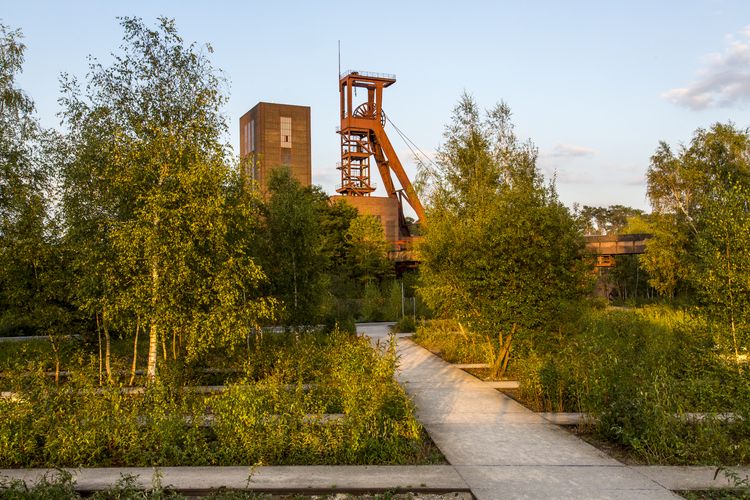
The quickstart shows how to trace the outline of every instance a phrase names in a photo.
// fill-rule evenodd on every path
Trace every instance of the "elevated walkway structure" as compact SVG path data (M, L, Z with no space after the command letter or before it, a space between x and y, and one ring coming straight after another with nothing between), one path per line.
M588 235L584 237L586 242L586 252L597 256L597 260L596 267L614 267L614 255L628 255L645 253L646 249L646 241L653 236L646 233L638 233L636 234L614 235Z

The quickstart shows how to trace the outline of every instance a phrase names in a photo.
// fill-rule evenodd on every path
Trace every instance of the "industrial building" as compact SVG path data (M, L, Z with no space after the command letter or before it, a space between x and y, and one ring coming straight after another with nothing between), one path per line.
M242 173L245 179L255 180L262 193L266 193L269 174L273 169L281 167L288 168L294 178L306 187L312 184L311 167L311 132L310 107L306 106L260 102L240 118L240 156L243 162Z
M339 83L340 103L340 129L341 161L338 167L341 173L341 184L336 188L340 196L333 197L343 199L363 213L377 217L383 226L386 238L393 246L392 256L397 260L410 260L403 252L410 250L414 239L404 217L403 202L409 203L420 221L424 223L424 209L384 129L387 120L383 107L383 90L396 82L394 75L354 71L348 71L340 75ZM387 195L383 197L370 196L376 189L371 177L371 162L373 158ZM356 89L364 90L362 97L357 101ZM398 184L394 183L393 175Z
M386 239L392 244L391 259L409 266L414 263L412 248L415 238L411 233L404 216L404 202L408 203L416 214L420 222L424 223L424 209L385 131L386 117L382 107L383 90L396 82L395 76L391 75L354 71L348 71L340 75L339 83L340 103L340 138L341 160L337 167L340 171L341 181L332 200L342 199L359 210L360 214L376 216L383 227ZM240 151L245 179L255 180L263 193L267 192L267 184L270 171L281 166L288 168L295 179L305 186L311 185L310 107L260 102L240 118ZM371 177L371 162L372 168L377 169L387 196L371 196L376 189ZM363 91L358 99L356 89Z

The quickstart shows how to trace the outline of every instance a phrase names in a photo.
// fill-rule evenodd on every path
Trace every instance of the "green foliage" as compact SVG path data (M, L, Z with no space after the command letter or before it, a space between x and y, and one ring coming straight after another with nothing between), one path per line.
M607 437L629 446L647 462L690 463L746 463L750 458L750 442L747 438L747 417L750 401L750 388L747 383L747 374L738 374L715 347L716 327L693 315L651 308L633 317L631 313L610 313L606 316L591 318L586 338L590 347L582 346L585 350L585 359L592 365L582 373L589 372L586 380L589 384L582 406L598 418L597 430ZM721 417L731 413L737 419L728 421ZM702 418L693 417L697 413L703 414Z
M331 326L337 322L348 322L357 319L368 321L395 320L400 314L400 295L397 306L394 305L391 280L394 274L393 263L387 259L388 245L381 225L375 217L358 215L356 209L340 200L333 202L317 187L303 187L283 168L273 170L269 182L269 197L264 206L264 223L254 248L262 267L268 271L270 282L269 291L284 304L283 320L286 324L301 325L322 321Z
M409 315L405 315L397 321L395 325L391 328L394 333L412 333L416 332L418 325L416 321L413 316Z
M591 414L595 431L607 439L625 445L644 461L651 463L692 464L749 462L750 454L746 416L750 408L750 386L747 382L747 373L738 374L729 362L727 350L718 348L716 341L719 332L715 325L693 314L653 306L639 310L588 310L572 324L556 349L537 350L526 357L518 367L522 398L536 408L549 411L581 411Z
M361 302L361 319L366 322L381 321L383 320L383 311L385 302L377 283L371 282L366 282L364 285L364 290Z
M41 129L34 115L34 102L20 89L16 87L16 77L22 68L25 47L21 42L22 34L0 23L0 335L58 335L64 329L70 329L75 319L68 295L66 270L68 257L62 250L56 237L56 223L50 216L53 181L51 169L52 149L56 144L55 133Z
M393 264L389 261L387 256L389 247L380 221L373 216L363 215L358 215L350 224L346 234L346 238L350 245L348 259L348 264L350 268L350 272L354 278L364 284L375 280L380 281L393 275Z
M576 210L576 214L582 225L584 234L589 235L619 235L651 232L642 210L620 205L614 205L607 207L597 207L585 206ZM642 266L642 255L615 255L615 266L608 268L598 268L599 281L606 283L613 288L610 297L622 302L629 303L650 297L649 275Z
M95 358L81 357L67 369L72 373L58 387L40 368L29 372L29 365L4 373L4 380L18 397L0 399L0 467L75 466L234 465L243 463L288 464L312 464L421 463L438 461L435 450L425 445L424 433L413 415L413 407L403 390L393 379L396 357L392 347L383 355L372 349L367 340L344 333L266 334L255 336L245 355L234 360L223 358L221 366L243 366L241 377L226 383L227 391L214 395L198 394L162 379L130 395L119 386L98 387Z
M739 364L741 349L745 355L750 344L750 256L750 208L747 203L750 198L750 184L744 185L737 182L719 196L708 199L704 204L700 231L695 242L695 260L692 270L692 278L699 295L707 310L716 319L729 328L729 334L726 340L731 340L731 347Z
M329 272L341 275L341 270L347 266L350 252L351 241L348 235L351 224L358 216L358 210L342 199L331 201L328 196L317 187L312 187L313 194L318 200L317 206L320 214L320 229L322 236L322 253L326 258Z
M399 320L402 316L402 300L406 300L403 280L394 280L384 286L384 291L387 295L385 303L385 318L389 321Z
M640 259L644 270L648 273L650 285L661 295L671 299L688 285L689 265L688 240L689 234L680 228L674 215L655 213L643 221L646 225L646 231L653 236L646 243L646 252Z
M619 205L614 205L607 207L601 207L583 206L577 213L583 224L583 232L587 235L607 235L624 233L632 217L643 215L643 211L630 207Z
M113 499L120 500L160 500L164 499L183 500L190 498L163 486L161 482L161 472L155 468L151 487L145 489L139 486L138 476L130 474L122 474L120 479L111 487L95 492L89 496L83 496L75 490L75 483L70 472L60 469L52 473L47 473L38 481L30 485L26 481L18 480L11 480L0 477L0 495L9 500L65 500L87 498L107 500ZM271 497L248 491L240 491L220 489L209 494L208 498L219 500L245 500L265 498Z
M549 331L543 342L522 346L508 370L521 384L516 396L527 406L536 411L583 412L592 417L583 427L630 450L638 458L648 463L669 464L750 463L750 375L745 363L738 372L730 345L722 345L722 323L707 320L698 310L687 312L660 306L650 306L642 309L571 308L563 311L559 331ZM419 327L413 339L451 362L468 363L485 363L492 348L482 337L462 331L457 323L434 320Z
M615 255L615 265L610 268L598 268L598 272L605 275L608 282L613 285L613 294L615 299L622 303L629 304L644 300L651 295L651 290L649 284L649 274L643 269L642 262L642 255Z
M446 142L438 156L439 172L434 172L428 198L428 224L420 247L422 282L420 293L428 304L439 316L465 322L476 332L497 340L501 361L506 365L513 336L529 339L541 328L554 323L558 310L565 301L578 298L585 290L587 281L581 254L583 242L575 220L558 199L553 185L546 185L536 165L537 149L530 143L520 143L513 133L509 108L503 104L490 111L483 120L474 101L465 94L454 111L453 123L446 130Z
M138 476L130 474L121 474L121 478L113 485L109 488L94 493L90 498L97 499L138 500L158 500L167 499L180 500L188 498L163 486L161 478L161 472L158 468L154 468L151 488L145 489L138 486Z
M0 493L2 497L8 500L68 500L72 498L80 498L75 489L75 484L70 473L64 470L60 469L52 473L47 473L37 482L31 485L21 480L11 480L4 477L0 476Z
M85 96L74 78L63 78L63 119L69 130L70 154L63 167L63 207L68 226L67 243L75 255L77 304L92 317L99 315L106 334L108 325L132 332L140 325L147 325L150 340L149 375L156 377L157 346L171 340L173 359L184 353L191 360L217 345L232 344L245 338L256 324L273 316L274 303L257 292L265 276L237 240L250 234L255 217L252 202L237 186L240 180L229 168L226 146L220 140L227 127L220 110L226 100L221 89L222 79L209 62L204 49L184 44L171 20L161 18L156 29L149 28L138 18L123 18L124 44L111 66L105 67L95 61L91 63Z
M653 220L657 237L649 242L645 262L654 281L654 286L664 294L672 295L679 282L684 280L697 294L697 299L714 318L725 325L738 362L741 351L747 350L748 334L745 319L750 308L750 283L747 279L750 217L747 201L750 188L750 130L737 129L731 124L716 124L708 130L697 129L689 146L683 146L675 153L663 142L652 157L648 175L649 197L657 215Z
M493 351L492 340L482 335L466 331L461 324L453 320L435 320L420 323L416 328L416 333L411 339L440 356L447 361L453 363L490 363L494 361L491 357Z
M269 199L266 205L265 224L262 233L263 245L260 255L263 267L268 270L272 294L280 299L285 305L285 323L296 325L308 324L315 321L318 315L322 293L324 272L326 267L326 256L323 252L323 235L321 231L321 209L318 205L326 202L315 196L311 190L300 185L284 167L272 171L269 180ZM327 250L334 254L337 250L335 244L329 241Z

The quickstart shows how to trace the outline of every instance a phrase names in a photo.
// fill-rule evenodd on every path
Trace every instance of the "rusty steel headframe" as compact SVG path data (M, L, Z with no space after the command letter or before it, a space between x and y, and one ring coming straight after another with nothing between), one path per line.
M376 188L371 179L370 158L374 158L388 197L397 199L401 208L402 198L406 200L413 209L420 221L424 222L424 209L384 129L386 118L382 107L383 89L396 82L395 75L391 75L353 71L348 71L340 75L339 85L340 97L340 112L341 162L339 166L341 173L341 182L336 191L344 196L369 196ZM366 100L356 106L353 100L355 88L365 89L367 93ZM397 191L390 172L393 171L402 189Z

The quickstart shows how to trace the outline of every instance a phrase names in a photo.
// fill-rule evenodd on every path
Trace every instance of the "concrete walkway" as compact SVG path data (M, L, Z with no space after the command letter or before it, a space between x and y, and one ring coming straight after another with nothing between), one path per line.
M400 361L397 378L416 403L418 417L435 443L471 489L477 499L528 499L537 498L580 499L672 499L680 497L638 471L610 457L468 374L458 369L407 339L398 339ZM358 331L375 341L387 341L388 325L358 325Z

